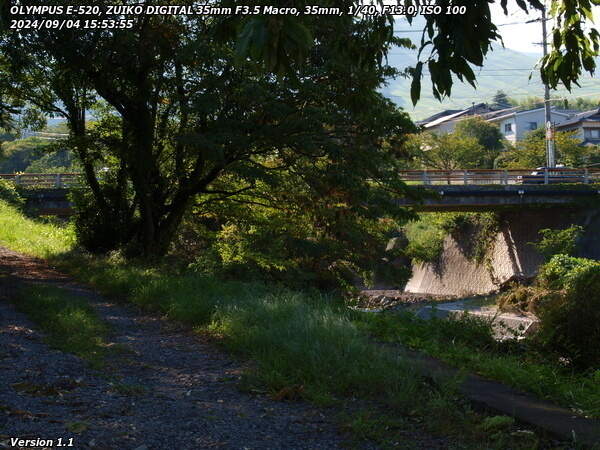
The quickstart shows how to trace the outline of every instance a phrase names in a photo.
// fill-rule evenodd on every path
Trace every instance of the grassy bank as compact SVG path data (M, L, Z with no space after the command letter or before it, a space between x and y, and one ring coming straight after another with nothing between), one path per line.
M526 343L498 342L491 338L486 325L478 321L466 319L459 321L448 321L437 319L430 321L419 320L411 314L390 314L386 315L365 315L358 319L364 329L382 341L393 343L399 343L441 359L453 365L535 394L541 398L546 398L588 416L600 417L600 370L583 372L567 368L549 360Z
M351 415L342 420L356 435L374 439L386 445L405 441L405 430L424 427L453 437L456 442L468 442L475 448L533 448L537 442L536 436L511 436L513 424L491 433L485 425L487 417L474 412L456 393L457 380L439 380L433 382L422 377L393 351L374 342L371 335L379 325L367 326L369 319L363 314L348 310L340 299L316 293L295 292L283 288L256 283L216 280L188 272L176 273L166 268L138 265L116 258L98 258L72 253L63 253L73 245L69 233L55 232L52 225L34 224L41 227L49 227L46 241L25 241L6 237L0 227L0 244L34 255L43 255L80 280L89 283L106 295L131 302L145 309L158 312L172 319L186 323L208 336L242 358L252 361L244 379L243 387L265 392L277 399L303 398L320 405L334 405L343 411L346 404L353 404ZM13 210L14 220L22 222L24 231L31 221ZM363 405L364 411L356 413L357 405ZM20 247L13 247L12 242L20 242Z
M26 220L19 211L0 199L0 241L4 246L13 250L19 252L42 258L51 257L62 253L71 250L75 244L75 237L71 228L57 225L30 220Z

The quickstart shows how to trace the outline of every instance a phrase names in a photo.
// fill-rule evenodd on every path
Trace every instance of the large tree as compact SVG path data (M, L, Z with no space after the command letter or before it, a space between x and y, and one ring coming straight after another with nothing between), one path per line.
M134 211L124 239L138 244L141 252L147 255L165 253L185 212L199 194L231 197L251 190L258 180L268 179L278 170L297 171L297 177L330 177L329 170L337 169L341 190L354 184L375 191L380 180L387 190L395 185L386 170L390 164L374 164L383 158L380 140L412 130L407 116L397 111L374 90L395 71L381 63L377 55L367 58L386 19L375 18L356 21L350 16L341 16L314 35L322 43L312 49L293 74L280 73L279 79L264 72L258 64L238 60L234 43L220 37L225 24L213 17L139 16L133 19L133 28L120 30L45 30L6 37L13 60L27 68L28 61L19 58L24 53L41 56L30 59L32 63L40 63L44 54L51 79L61 76L50 89L55 95L61 87L75 95L74 87L88 85L112 107L119 119L120 139L110 150L134 189L127 210ZM234 176L246 182L235 191L227 190L221 180ZM295 22L284 17L283 22L292 30ZM80 147L95 148L88 138ZM39 70L30 67L27 71L38 78ZM347 63L362 54L362 60L353 65ZM385 38L389 44L397 41L390 35ZM374 181L372 185L365 185L366 178ZM334 164L320 164L321 159Z
M94 92L114 109L120 128L108 153L115 166L117 185L134 188L132 197L117 195L116 205L127 203L125 241L137 242L143 254L164 254L185 212L198 195L234 197L252 189L256 180L266 179L275 170L297 170L297 176L327 176L325 169L311 174L307 169L331 166L317 161L330 161L344 177L337 178L341 191L356 182L365 189L355 204L361 204L376 189L398 192L401 186L385 171L392 167L382 142L393 135L402 136L410 127L405 116L396 112L374 90L396 72L385 65L385 56L392 45L411 45L394 37L392 15L355 16L344 14L332 16L316 15L285 16L129 16L131 28L118 29L26 30L1 35L0 45L13 63L43 83L49 78L32 68L38 63L49 69L52 93L66 109L72 104L72 132L90 183L101 209L106 192L98 188L92 160L108 157L96 151L80 125L88 92ZM421 44L421 62L414 68L413 99L419 98L422 65L427 64L437 97L450 94L453 74L474 84L475 77L469 64L481 65L492 42L500 37L492 21L487 0L437 2L443 6L466 4L465 15L429 15ZM544 63L544 77L553 85L562 80L568 87L584 69L593 69L592 52L597 49L598 33L583 31L579 23L589 9L588 0L574 0L569 3L554 1L559 28L554 35L554 50ZM220 182L233 174L248 182L231 192ZM345 13L354 1L332 1L323 6L339 6ZM542 7L538 0L519 1L519 8ZM195 3L146 0L143 5ZM89 4L104 6L115 2L96 0ZM25 0L19 3L24 6L38 3ZM66 4L53 0L45 4ZM303 2L294 5L303 11ZM5 9L1 21L6 24Z
M495 159L500 155L501 150L505 147L505 139L498 126L498 125L491 123L480 117L470 117L458 122L455 129L455 133L461 136L475 138L482 147L476 161L476 167L483 169L493 169Z

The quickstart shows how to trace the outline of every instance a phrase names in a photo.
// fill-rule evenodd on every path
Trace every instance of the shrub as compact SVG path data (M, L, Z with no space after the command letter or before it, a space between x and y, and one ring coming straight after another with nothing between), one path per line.
M541 253L546 259L552 258L552 256L560 254L571 256L575 253L577 246L577 241L583 232L583 227L576 225L572 225L571 227L564 229L543 229L539 232L543 238L538 242L533 244L537 251Z
M600 268L600 262L584 258L577 258L564 255L556 255L547 263L541 267L538 277L538 284L546 288L555 290L568 289L573 287L574 280L589 268L594 267Z
M14 206L21 207L25 204L25 200L19 193L14 183L9 181L0 179L0 199L5 201Z
M545 304L554 301L563 294L559 291L554 291L536 286L528 286L516 285L510 290L499 297L498 302L499 308L503 311L522 313L531 313L539 315Z
M600 262L579 258L574 258L563 255L558 255L542 268L538 284L556 290L539 305L540 328L535 338L542 346L569 360L573 365L585 368L600 367L600 348L597 344L600 340Z
M90 189L79 189L71 191L70 197L74 205L75 212L74 223L75 232L79 244L88 251L98 254L106 253L118 249L126 241L132 229L132 223L131 212L122 207L122 192L117 183L102 183L102 189L107 205L105 210L100 209Z

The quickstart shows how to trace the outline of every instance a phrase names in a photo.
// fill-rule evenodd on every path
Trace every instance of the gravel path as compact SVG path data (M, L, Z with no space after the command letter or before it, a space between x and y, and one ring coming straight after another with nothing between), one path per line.
M237 387L243 366L189 330L157 317L149 316L129 307L108 302L90 290L78 285L37 261L0 248L0 401L0 448L10 445L9 437L56 439L63 437L63 444L73 437L74 448L117 449L185 449L208 448L247 449L332 449L345 447L346 438L337 431L331 411L321 410L301 402L276 402L264 396L240 392ZM113 342L127 349L109 360L107 370L95 372L77 357L50 348L43 342L43 336L23 314L18 313L6 299L18 283L52 283L87 298L100 314L114 329ZM415 431L407 431L407 448L446 448L445 442ZM377 448L366 443L364 448Z

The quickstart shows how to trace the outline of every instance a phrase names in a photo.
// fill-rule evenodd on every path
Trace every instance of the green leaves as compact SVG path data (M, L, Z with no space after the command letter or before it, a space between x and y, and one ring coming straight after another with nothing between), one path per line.
M411 74L413 78L411 85L411 100L415 106L420 97L421 85L422 70L423 64L422 62L418 62L415 68L411 70Z
M313 45L312 33L303 23L288 16L259 16L251 18L242 24L236 47L236 55L239 62L247 58L263 62L267 71L282 75L291 73L292 62L301 66Z
M481 67L484 63L486 54L491 48L491 42L502 40L497 27L492 21L489 5L494 1L482 0L464 0L458 2L438 1L437 4L445 8L448 4L459 5L464 4L467 8L465 15L427 15L425 28L421 39L419 57L419 67L423 62L428 65L433 87L433 94L438 100L451 95L454 77L475 86L477 81L472 66ZM570 89L581 76L583 70L593 73L600 45L600 35L594 27L588 30L584 27L586 21L591 23L593 19L590 0L571 0L565 1L553 0L549 16L555 17L556 25L551 34L552 50L549 55L542 60L541 69L542 80L555 89L560 82ZM518 7L527 12L534 18L544 6L539 0L517 0ZM417 66L411 72L412 78L411 97L414 104L419 99L421 86L420 80L422 73ZM507 6L508 0L501 0L500 3L506 15L510 12ZM406 5L416 3L411 0L405 0ZM424 53L426 49L430 50L429 56Z

